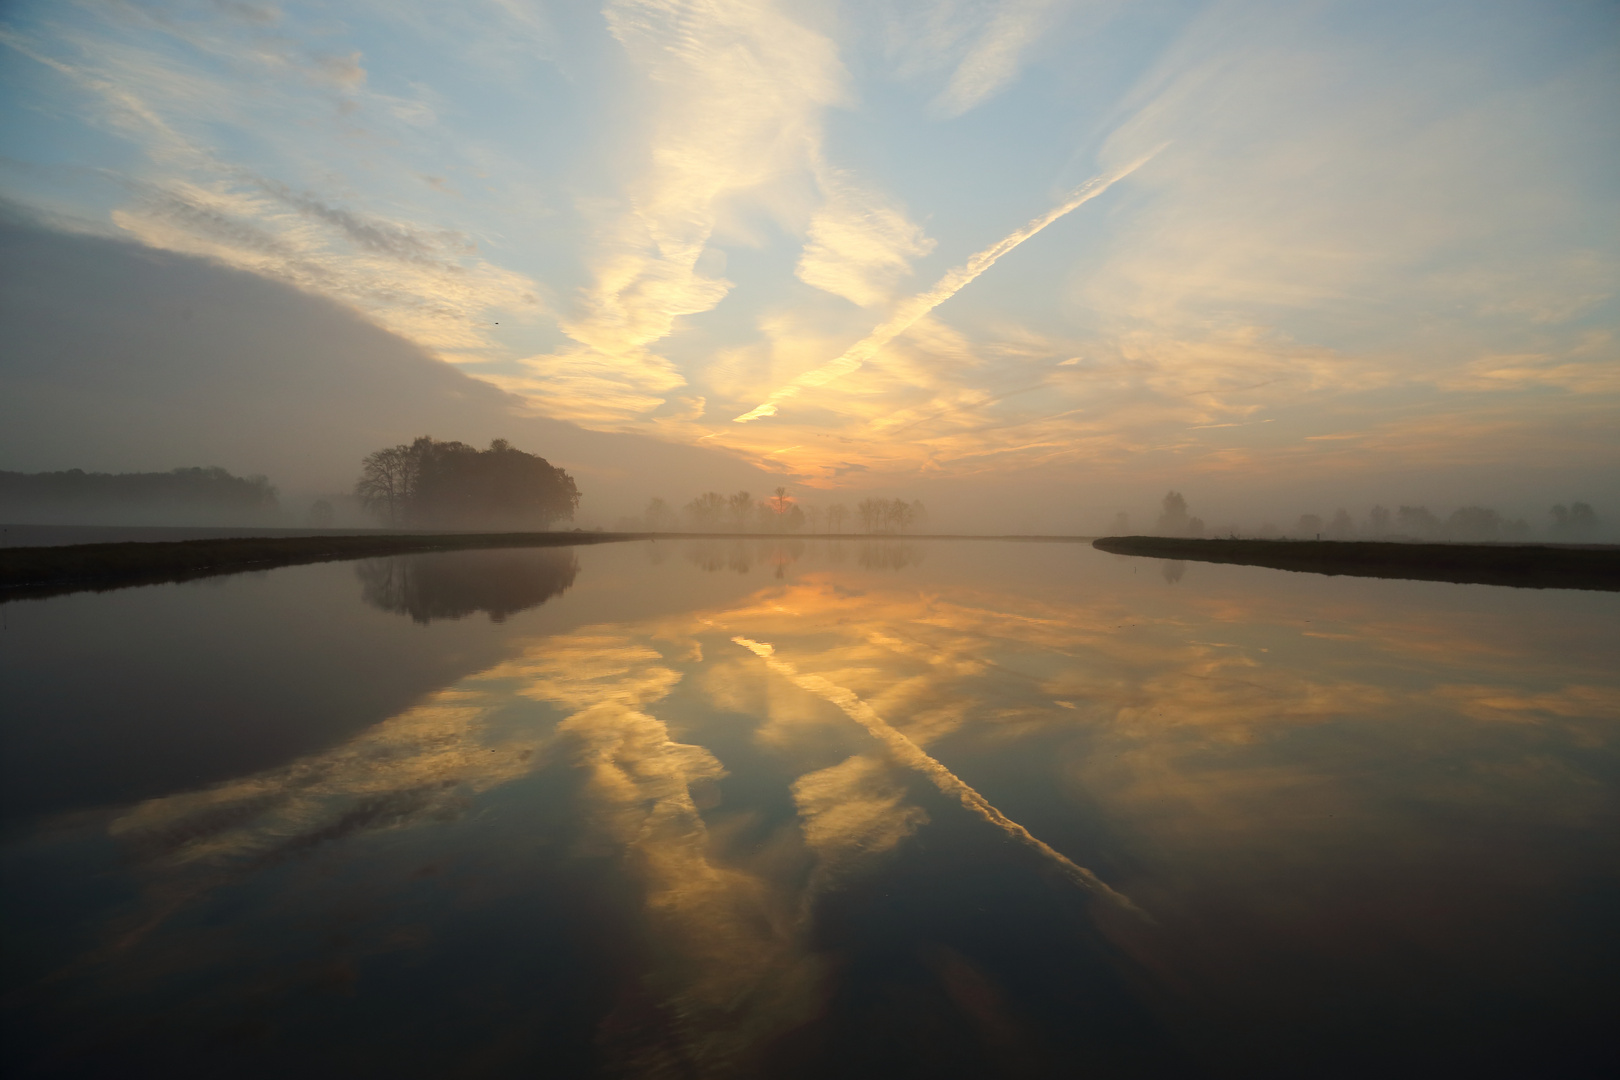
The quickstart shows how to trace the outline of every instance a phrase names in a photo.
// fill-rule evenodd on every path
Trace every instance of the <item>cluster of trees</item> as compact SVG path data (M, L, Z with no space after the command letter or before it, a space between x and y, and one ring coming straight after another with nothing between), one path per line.
M0 519L18 523L134 523L182 521L193 524L258 523L275 518L279 510L278 492L264 476L238 477L219 467L192 467L163 472L109 474L75 469L60 472L30 473L0 471Z
M1381 505L1373 507L1359 524L1346 509L1340 508L1329 518L1313 513L1302 514L1290 531L1268 523L1253 531L1227 525L1213 530L1213 535L1254 536L1265 538L1335 539L1403 539L1463 542L1526 541L1533 539L1537 532L1525 518L1509 518L1486 506L1464 506L1442 518L1423 506L1400 505L1393 511ZM1598 539L1604 523L1589 503L1578 502L1551 507L1545 538L1573 543ZM1172 490L1162 500L1162 510L1153 529L1154 535L1200 537L1206 534L1205 522L1189 513L1186 498ZM1121 512L1116 518L1111 532L1117 536L1130 533L1129 517Z
M581 498L573 479L563 470L534 455L513 448L505 439L495 439L485 451L460 442L436 440L424 435L409 443L376 451L366 457L354 492L364 507L390 526L469 528L545 528L557 520L571 520Z
M927 521L926 509L921 501L875 498L862 499L852 510L841 502L825 507L800 502L783 487L777 487L771 496L757 502L747 490L728 495L713 491L697 496L678 511L662 498L652 498L642 516L621 518L616 525L618 531L668 531L788 533L842 533L858 523L861 533L905 533Z

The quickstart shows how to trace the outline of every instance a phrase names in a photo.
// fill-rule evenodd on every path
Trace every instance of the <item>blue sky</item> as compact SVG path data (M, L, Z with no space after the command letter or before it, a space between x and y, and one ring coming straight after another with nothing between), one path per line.
M1500 475L1532 488L1561 471L1599 488L1618 467L1620 203L1620 7L1596 2L1123 3L1040 0L839 3L691 2L290 4L24 1L0 15L0 193L59 224L214 260L329 298L514 396L517 411L717 451L773 470L808 491L1078 476L1100 485L1294 489L1325 482L1356 490L1414 475Z

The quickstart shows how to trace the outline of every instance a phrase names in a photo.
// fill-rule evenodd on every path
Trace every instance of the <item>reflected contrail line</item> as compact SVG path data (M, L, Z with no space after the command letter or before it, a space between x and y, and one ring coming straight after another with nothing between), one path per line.
M853 692L817 675L801 673L790 663L775 656L774 646L735 635L732 640L760 657L770 669L802 689L816 694L836 705L886 747L896 761L926 775L942 793L954 797L965 807L1000 828L1014 839L1034 849L1058 865L1068 878L1084 888L1143 918L1151 918L1127 897L1113 889L1090 870L1080 866L1033 835L1021 825L1004 815L979 793L902 733L887 723L865 702Z
M991 246L976 253L961 265L950 269L932 288L901 303L889 318L836 359L801 375L771 393L763 403L735 418L733 422L742 423L776 414L779 403L795 396L803 389L821 386L840 376L855 371L884 347L995 264L1000 258L1059 219L1101 194L1116 182L1138 169L1157 153L1157 149L1117 171L1095 177L1074 190L1064 201Z

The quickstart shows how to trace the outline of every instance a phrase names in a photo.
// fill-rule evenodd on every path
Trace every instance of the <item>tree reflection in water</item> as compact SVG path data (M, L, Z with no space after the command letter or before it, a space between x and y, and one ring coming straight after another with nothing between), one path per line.
M538 606L572 586L578 571L578 558L572 549L491 550L404 556L362 561L356 565L364 602L380 610L410 616L415 622L426 625L436 619L459 619L483 610L497 624L511 614Z
M909 543L889 541L862 542L859 548L857 558L859 564L863 569L897 571L923 562L923 553L919 545Z

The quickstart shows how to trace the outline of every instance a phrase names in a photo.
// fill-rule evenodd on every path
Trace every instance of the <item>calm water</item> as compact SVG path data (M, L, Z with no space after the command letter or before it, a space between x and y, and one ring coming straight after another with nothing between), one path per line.
M321 566L0 605L6 1070L13 1075L116 1076L1583 1076L1614 1067L1620 948L1620 596L1328 577L1109 557L1078 544L664 541L545 551L469 552Z

